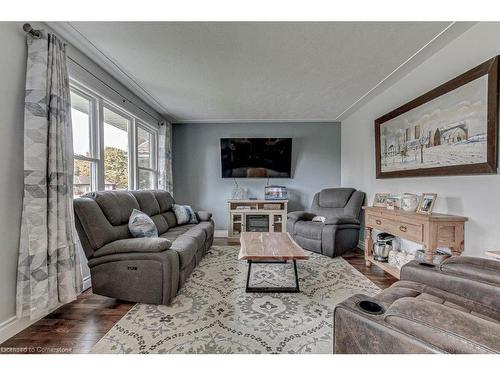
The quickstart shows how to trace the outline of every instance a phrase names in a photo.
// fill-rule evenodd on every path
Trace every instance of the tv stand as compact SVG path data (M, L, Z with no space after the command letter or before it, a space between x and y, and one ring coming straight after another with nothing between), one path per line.
M238 242L242 232L286 232L287 208L288 200L261 200L250 199L246 200L228 200L228 242Z

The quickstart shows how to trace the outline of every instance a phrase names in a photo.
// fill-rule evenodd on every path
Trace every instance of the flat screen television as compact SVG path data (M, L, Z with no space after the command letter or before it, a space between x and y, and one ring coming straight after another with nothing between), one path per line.
M224 138L220 139L221 151L222 178L291 178L291 172L292 144L292 138Z

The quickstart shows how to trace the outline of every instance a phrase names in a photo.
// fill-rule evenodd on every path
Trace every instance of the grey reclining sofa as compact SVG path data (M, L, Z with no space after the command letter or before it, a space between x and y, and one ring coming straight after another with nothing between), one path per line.
M172 210L174 200L168 192L164 191L140 190L142 191L107 191L91 193L74 200L74 207L76 228L87 259L91 274L92 289L94 293L127 301L157 304L169 304L195 267L212 245L214 232L214 223L209 212L197 212L198 224L177 225L176 217ZM128 228L129 218L134 208L148 214L157 226L159 238L132 238Z
M449 258L438 266L412 261L401 268L401 280L372 298L362 295L352 296L337 306L334 313L334 353L500 353L500 262L486 259L461 256Z
M330 188L322 190L314 196L311 208L309 212L301 211L292 212L288 214L287 225L287 231L295 240L304 249L332 257L340 256L347 251L356 247L359 241L360 219L361 208L366 194L351 188ZM327 219L324 223L311 221L314 216L322 216Z

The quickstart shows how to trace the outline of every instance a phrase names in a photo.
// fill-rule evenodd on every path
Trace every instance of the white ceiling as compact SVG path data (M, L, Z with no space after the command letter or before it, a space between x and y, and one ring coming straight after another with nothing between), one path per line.
M64 24L69 41L84 52L92 48L101 61L101 65L125 78L139 95L163 114L178 122L255 121L329 121L336 120L379 84L430 42L444 35L443 31L450 26L450 22L412 22L400 23L378 22L279 23L239 23L199 22L183 23L161 22L75 22Z

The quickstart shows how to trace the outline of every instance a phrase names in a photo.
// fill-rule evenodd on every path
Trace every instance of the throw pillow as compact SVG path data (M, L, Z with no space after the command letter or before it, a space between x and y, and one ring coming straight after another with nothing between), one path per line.
M188 205L185 205L186 209L188 210L190 215L190 219L189 223L192 224L197 224L198 222L198 220L196 214L192 208Z
M316 216L314 217L313 217L312 221L315 222L320 222L324 223L326 219L325 217L321 216Z
M153 221L149 216L142 212L134 208L130 217L128 225L130 233L136 238L149 237L158 237L158 232L156 226Z
M198 223L198 221L195 214L193 209L190 206L186 205L180 205L174 204L173 206L173 210L177 220L177 224L179 225L188 224L194 224Z

